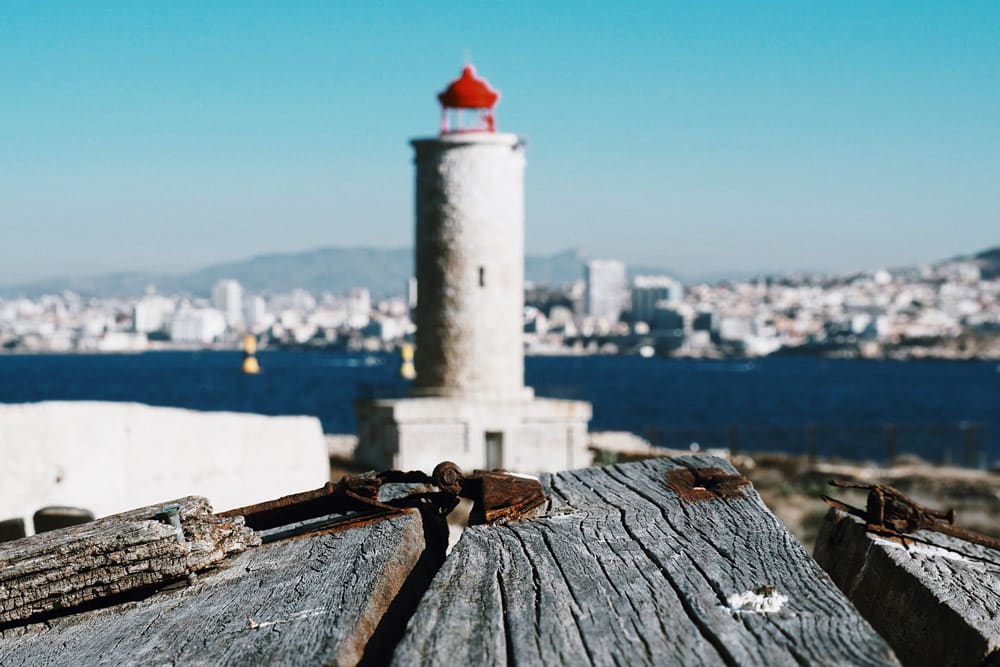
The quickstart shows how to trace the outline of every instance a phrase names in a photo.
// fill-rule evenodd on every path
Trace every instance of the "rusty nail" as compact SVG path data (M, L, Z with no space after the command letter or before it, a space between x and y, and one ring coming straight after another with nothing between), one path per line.
M154 516L156 520L173 527L177 530L177 541L182 544L186 542L179 515L180 506L175 504L161 508Z
M868 489L866 508L856 508L833 498L823 496L824 501L830 506L864 520L868 531L885 536L900 538L920 530L932 531L992 549L1000 549L1000 540L974 531L956 526L954 509L938 510L923 506L891 486L879 484L866 484L829 480L829 485L841 488Z

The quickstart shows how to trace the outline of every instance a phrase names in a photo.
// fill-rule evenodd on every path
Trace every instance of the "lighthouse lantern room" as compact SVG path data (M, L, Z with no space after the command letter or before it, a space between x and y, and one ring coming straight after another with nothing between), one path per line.
M463 69L460 77L451 82L447 88L438 95L438 99L441 104L441 134L465 132L495 132L494 108L500 96L498 91L494 90L487 81L477 76L474 66L468 64Z

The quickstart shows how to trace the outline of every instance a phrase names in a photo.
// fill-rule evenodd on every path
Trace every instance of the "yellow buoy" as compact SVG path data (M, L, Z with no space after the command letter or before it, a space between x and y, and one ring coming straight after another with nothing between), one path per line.
M244 357L242 369L245 374L258 374L260 371L259 363L254 356Z
M243 346L244 356L242 366L243 373L248 374L258 374L261 370L258 362L254 355L257 347L257 342L255 336L251 334L246 334L243 339Z
M414 356L414 346L410 343L402 343L400 350L402 362L400 370L400 374L404 379L413 380L416 376L415 366L413 362Z

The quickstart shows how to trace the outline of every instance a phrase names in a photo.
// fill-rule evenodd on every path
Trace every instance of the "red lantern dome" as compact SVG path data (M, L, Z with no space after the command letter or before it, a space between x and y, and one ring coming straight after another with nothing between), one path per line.
M496 103L499 97L499 93L490 87L489 83L483 79L477 77L474 66L466 65L463 69L460 77L450 83L447 89L439 94L438 98L443 107L454 108L492 108Z
M470 64L464 67L459 78L451 82L447 88L437 96L442 106L441 133L481 131L495 132L493 109L500 96L498 91L493 89L486 80L477 77L474 66ZM449 110L453 110L454 123L449 122ZM459 110L471 110L475 113L464 113Z

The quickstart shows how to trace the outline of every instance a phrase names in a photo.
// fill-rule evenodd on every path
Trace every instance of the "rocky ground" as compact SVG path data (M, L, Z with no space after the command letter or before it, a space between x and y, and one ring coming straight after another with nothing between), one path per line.
M831 488L826 481L830 479L866 483L879 483L894 487L921 504L937 509L955 509L957 525L1000 538L1000 473L933 464L911 457L900 457L883 466L847 461L810 461L803 457L792 457L780 454L761 455L751 457L738 457L734 463L754 484L766 504L805 545L811 549L827 506L820 496L830 495L857 507L865 507L866 493L861 490Z

